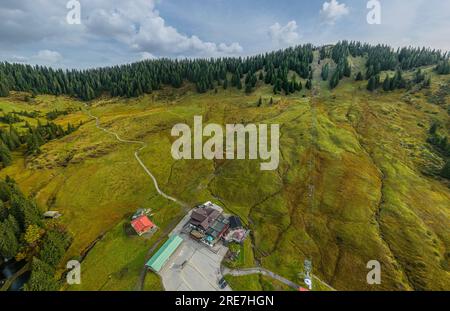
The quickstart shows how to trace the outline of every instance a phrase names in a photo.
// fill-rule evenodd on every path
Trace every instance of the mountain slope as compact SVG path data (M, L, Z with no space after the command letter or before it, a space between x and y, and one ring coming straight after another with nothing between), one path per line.
M444 105L431 103L431 98L439 92L440 85L449 84L450 75L436 75L429 66L421 69L432 77L431 88L367 92L367 81L354 81L355 72L360 71L365 60L362 56L348 58L353 73L351 78L343 78L335 89L329 90L327 81L322 81L320 75L323 64L329 62L333 71L337 66L329 57L318 64L318 54L316 50L313 62L313 88L288 95L274 94L271 86L258 81L253 91L247 95L233 88L197 94L189 83L178 89L166 87L151 94L131 99L103 97L89 102L90 113L99 117L102 126L116 132L123 138L143 140L149 145L141 153L143 160L155 176L164 192L192 205L211 199L223 205L227 210L240 216L251 229L255 263L299 283L304 259L312 260L314 274L337 290L444 290L450 288L449 256L450 192L448 181L429 173L435 165L442 166L445 157L427 142L431 125L438 121L442 135L449 133L448 95L444 96ZM158 196L151 182L133 159L134 146L123 145L95 127L95 122L78 110L55 120L62 125L75 118L86 121L77 131L64 138L44 144L41 155L24 158L18 154L13 164L0 171L1 176L11 175L25 191L35 197L41 207L62 211L62 220L75 238L66 258L82 256L86 282L82 284L82 289L133 289L138 278L140 262L147 247L156 241L170 224L182 215L181 209L171 202ZM169 156L171 144L175 139L169 134L172 126L180 122L192 124L194 115L202 115L205 123L280 123L280 165L277 171L259 171L259 161L243 160L236 161L174 160ZM154 220L161 229L149 242L142 242L120 233L121 222L139 207L152 208ZM382 284L373 286L366 283L367 263L377 259L382 265ZM34 108L40 109L52 102L51 98L38 96ZM79 107L80 103L72 99L64 99L71 105ZM153 277L149 289L160 288ZM405 71L406 78L412 78L415 72ZM305 85L307 80L297 77Z

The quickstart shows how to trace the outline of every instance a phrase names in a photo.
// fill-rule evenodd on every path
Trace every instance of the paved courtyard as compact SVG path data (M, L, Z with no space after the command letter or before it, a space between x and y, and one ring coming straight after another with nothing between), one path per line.
M220 264L228 249L222 245L213 250L201 243L192 240L188 235L177 232L184 240L178 249L171 257L164 267L159 273L162 279L165 290L170 291L229 291L232 289L228 286L224 289L220 289L218 283L222 276L220 272Z

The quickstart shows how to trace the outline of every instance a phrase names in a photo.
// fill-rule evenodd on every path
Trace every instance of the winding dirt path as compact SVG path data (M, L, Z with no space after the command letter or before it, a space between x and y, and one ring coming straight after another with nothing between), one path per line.
M143 162L139 155L140 152L147 147L146 143L142 141L133 140L129 140L121 138L117 133L109 130L101 126L99 117L95 116L86 108L87 113L90 117L96 121L96 127L104 132L113 136L120 142L130 144L138 144L142 146L136 150L135 150L134 154L135 158L146 173L152 180L155 188L159 195L169 200L174 202L183 207L188 206L183 202L163 192L159 187L158 181L155 177Z

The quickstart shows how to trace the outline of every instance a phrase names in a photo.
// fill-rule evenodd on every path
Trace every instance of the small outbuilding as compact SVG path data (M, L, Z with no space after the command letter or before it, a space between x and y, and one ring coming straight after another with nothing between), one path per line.
M156 228L155 224L145 215L141 215L131 221L131 225L139 236L140 236L153 230Z
M243 228L241 219L237 216L233 216L235 215L229 217L229 226L231 230L241 229Z
M62 216L62 214L57 211L48 211L43 214L44 218L56 219Z

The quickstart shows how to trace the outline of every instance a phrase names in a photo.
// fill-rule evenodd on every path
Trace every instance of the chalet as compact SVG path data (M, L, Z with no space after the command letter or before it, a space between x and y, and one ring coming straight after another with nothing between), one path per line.
M188 225L190 229L191 237L204 243L210 246L214 246L223 236L227 231L229 227L229 221L223 214L223 209L220 207L210 202L206 202L205 204L200 205L192 211Z
M48 211L43 214L44 218L56 219L62 216L62 214L57 211Z
M131 221L131 225L139 236L141 236L146 233L150 232L156 229L156 227L149 218L145 215L141 215Z

